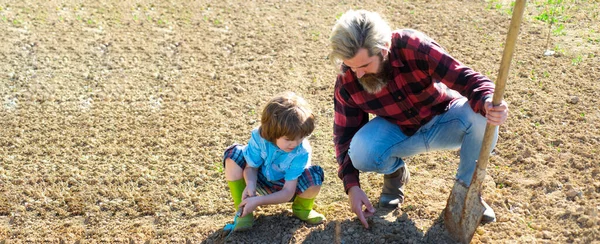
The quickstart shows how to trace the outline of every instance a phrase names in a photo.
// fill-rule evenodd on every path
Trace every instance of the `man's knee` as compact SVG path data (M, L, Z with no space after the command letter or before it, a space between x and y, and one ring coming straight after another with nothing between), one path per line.
M353 165L357 170L362 171L373 171L372 167L368 167L374 164L374 161L371 157L370 161L368 156L366 158L364 154L355 154L351 149L348 154L351 160Z
M474 133L481 134L482 137L487 124L487 118L481 114L479 113L474 112L472 108L467 104L465 104L463 108L462 108L464 112L462 112L464 120L465 119L467 119L466 123L471 125L469 127L470 133Z

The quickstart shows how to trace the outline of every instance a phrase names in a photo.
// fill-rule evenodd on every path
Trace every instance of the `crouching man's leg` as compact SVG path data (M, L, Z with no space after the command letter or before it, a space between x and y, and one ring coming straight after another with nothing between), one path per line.
M461 99L451 105L447 112L436 117L434 124L427 133L427 140L431 142L430 145L431 150L460 149L460 161L456 176L457 181L467 187L470 185L472 178L481 149L487 121L485 117L478 113L475 113L469 105L466 99ZM487 203L483 202L486 208L481 223L483 224L495 221L495 213ZM491 149L495 146L498 135L498 131L496 127L495 135Z
M411 156L427 151L424 142L415 137L405 135L396 124L391 123L383 118L377 117L370 121L357 132L353 138L350 145L349 154L354 167L360 171L369 172L375 172L383 174L384 182L379 202L379 207L390 208L400 207L404 200L404 187L408 182L410 174L406 165L402 158Z

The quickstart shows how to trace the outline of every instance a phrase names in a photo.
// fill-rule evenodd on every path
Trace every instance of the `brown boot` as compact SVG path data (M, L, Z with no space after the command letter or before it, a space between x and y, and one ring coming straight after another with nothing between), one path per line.
M404 200L404 193L403 188L404 184L408 183L410 176L408 169L405 165L397 170L393 173L388 175L384 175L384 183L379 203L379 207L388 208L395 208L400 207Z

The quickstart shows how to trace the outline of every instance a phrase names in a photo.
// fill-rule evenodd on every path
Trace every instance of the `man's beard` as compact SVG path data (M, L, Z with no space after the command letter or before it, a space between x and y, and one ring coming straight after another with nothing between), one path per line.
M390 71L388 67L388 60L383 60L380 64L380 69L377 73L373 74L366 74L359 78L359 82L366 91L371 94L375 94L378 93L388 84L390 75Z
M359 82L366 91L371 94L375 94L380 92L387 84L388 80L383 77L381 73L377 73L379 74L367 74L360 78L359 77Z

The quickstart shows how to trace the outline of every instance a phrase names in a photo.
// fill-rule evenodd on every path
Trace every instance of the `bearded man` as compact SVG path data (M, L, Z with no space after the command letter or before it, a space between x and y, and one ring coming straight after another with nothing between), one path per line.
M408 181L410 175L404 158L430 151L460 149L460 160L456 176L458 182L469 187L483 141L486 124L501 125L507 120L509 106L503 101L499 106L492 106L494 84L490 79L466 66L451 56L437 43L419 31L407 29L393 31L379 14L363 10L350 10L341 16L333 28L330 39L331 45L330 58L339 62L341 71L337 77L334 94L334 141L339 168L338 176L342 179L351 209L366 228L370 227L365 218L373 215L375 209L360 186L359 172L376 172L384 175L384 182L378 205L385 208L397 208L404 202L404 186ZM495 213L484 201L486 208L481 224L495 221ZM496 143L498 131L496 130L492 148ZM369 114L376 115L369 121Z

